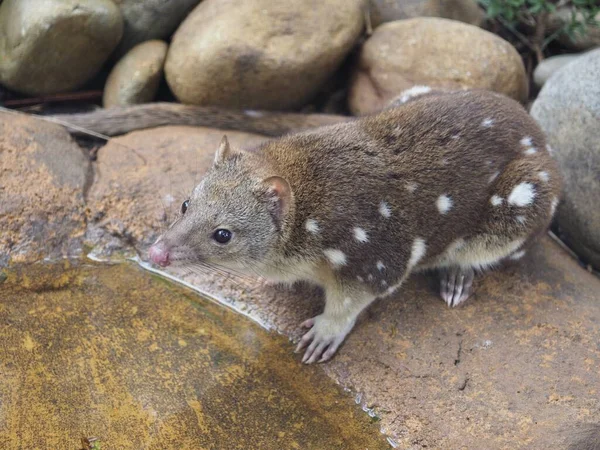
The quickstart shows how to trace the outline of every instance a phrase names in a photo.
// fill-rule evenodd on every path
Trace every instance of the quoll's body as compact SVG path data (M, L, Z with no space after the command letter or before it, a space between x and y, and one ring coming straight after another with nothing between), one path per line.
M326 298L324 313L302 324L310 328L299 343L298 350L308 345L303 362L329 360L353 326L358 315L373 299L394 293L414 270L440 269L442 297L453 307L467 298L474 271L491 267L505 259L522 257L529 242L548 227L557 204L562 182L541 130L519 104L498 94L466 91L419 97L375 115L284 137L266 143L256 152L231 151L225 139L215 158L215 164L185 204L184 213L150 250L151 257L157 264L214 264L280 281L308 280L324 287Z

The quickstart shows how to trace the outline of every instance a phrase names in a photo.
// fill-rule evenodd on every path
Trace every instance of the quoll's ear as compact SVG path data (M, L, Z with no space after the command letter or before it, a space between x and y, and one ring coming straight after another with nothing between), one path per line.
M214 164L215 166L220 164L224 162L228 158L231 153L231 149L226 135L224 135L219 146L215 155Z
M283 226L284 220L289 212L293 201L293 194L288 182L284 178L277 176L272 176L262 181L265 188L264 194L269 210L280 230Z

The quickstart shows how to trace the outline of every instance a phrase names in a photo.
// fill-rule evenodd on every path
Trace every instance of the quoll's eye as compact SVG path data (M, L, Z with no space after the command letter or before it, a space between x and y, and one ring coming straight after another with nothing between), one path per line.
M221 244L225 244L231 240L232 235L231 231L230 231L226 229L217 229L214 234L213 237L217 242Z
M189 204L189 200L186 200L182 203L181 208L181 212L183 215L187 211Z

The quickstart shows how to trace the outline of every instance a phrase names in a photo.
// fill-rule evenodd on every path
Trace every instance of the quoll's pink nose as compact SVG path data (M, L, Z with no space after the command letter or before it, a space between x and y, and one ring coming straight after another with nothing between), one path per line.
M149 256L152 262L162 267L167 267L170 263L169 256L169 252L165 246L163 242L158 242L150 247L149 252Z

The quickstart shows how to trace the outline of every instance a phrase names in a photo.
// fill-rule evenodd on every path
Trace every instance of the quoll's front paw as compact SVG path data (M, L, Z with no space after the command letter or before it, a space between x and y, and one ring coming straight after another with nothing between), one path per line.
M297 346L295 351L298 352L308 345L302 360L303 363L310 364L317 362L323 362L328 360L334 355L346 336L353 327L353 323L336 321L328 318L321 315L307 320L300 325L311 330L304 334Z

